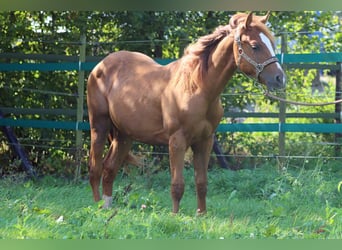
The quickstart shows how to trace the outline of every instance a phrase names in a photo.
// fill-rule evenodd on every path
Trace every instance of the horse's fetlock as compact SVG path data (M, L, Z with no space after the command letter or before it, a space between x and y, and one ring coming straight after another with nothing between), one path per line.
M103 193L102 199L103 197L104 203L102 207L104 209L109 209L112 205L113 200L112 196L108 196L104 194Z

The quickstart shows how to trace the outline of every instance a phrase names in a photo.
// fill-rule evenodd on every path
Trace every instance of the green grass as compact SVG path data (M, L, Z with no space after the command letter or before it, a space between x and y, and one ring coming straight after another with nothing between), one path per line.
M4 178L0 180L0 239L44 239L49 238L60 239L208 239L267 238L288 239L325 238L342 239L342 194L338 190L338 185L342 178L342 167L340 162L323 163L319 162L303 163L300 167L288 164L288 168L280 172L271 164L252 170L246 169L234 172L220 169L212 169L209 173L209 187L207 199L208 213L203 216L195 216L196 202L192 169L185 169L186 190L182 200L180 213L176 216L171 213L171 202L169 188L170 179L167 171L154 174L149 173L142 175L134 168L129 176L119 175L114 186L114 207L109 210L98 209L101 204L93 204L90 187L87 181L75 184L67 180L47 176L36 181L24 181L19 179Z

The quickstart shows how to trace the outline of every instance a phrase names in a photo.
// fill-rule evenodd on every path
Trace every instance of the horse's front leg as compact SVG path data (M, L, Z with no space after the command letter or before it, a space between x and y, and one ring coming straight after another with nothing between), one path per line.
M194 154L193 157L194 163L195 177L197 196L197 202L198 206L197 210L197 214L202 214L206 213L206 205L207 183L207 173L210 155L212 149L213 143L213 136L208 138L197 143L191 146Z
M183 174L184 162L184 158L187 147L186 141L182 132L178 131L171 136L170 135L169 144L169 155L170 159L171 179L171 193L173 205L172 213L177 213L179 210L179 204L184 192L184 181Z

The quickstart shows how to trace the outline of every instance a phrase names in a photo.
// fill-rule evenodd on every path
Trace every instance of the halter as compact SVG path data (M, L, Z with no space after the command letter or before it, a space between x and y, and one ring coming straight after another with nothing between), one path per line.
M277 57L273 56L268 59L264 62L262 63L258 63L248 56L244 51L242 47L241 40L240 29L238 29L238 33L237 31L234 38L238 46L238 54L239 54L237 66L238 70L240 68L240 64L241 58L243 58L252 65L254 66L256 73L256 80L259 81L259 76L263 69L270 64L277 62L279 62L278 61Z
M242 57L248 62L254 66L256 71L256 80L252 79L256 84L259 80L259 76L263 69L270 64L277 62L278 62L278 60L275 56L271 57L261 64L256 62L247 55L242 48L240 30L239 28L237 33L235 34L234 39L238 46L238 51L239 55L238 59L237 68L243 73L239 68L241 59ZM319 103L311 103L292 101L285 99L279 97L271 94L261 86L259 85L255 85L258 87L264 92L264 95L275 100L283 102L290 104L305 106L322 106L331 105L335 104L342 103L342 99L336 100L331 102ZM245 74L248 78L252 78L251 77Z

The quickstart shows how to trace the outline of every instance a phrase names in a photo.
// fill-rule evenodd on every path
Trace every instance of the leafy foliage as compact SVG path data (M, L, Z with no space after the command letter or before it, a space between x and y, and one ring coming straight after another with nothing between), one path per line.
M102 57L111 52L124 49L139 51L155 58L179 58L187 44L194 41L200 36L207 34L219 25L226 25L234 12L224 11L148 11L144 12L138 11L101 12L95 11L10 11L1 13L0 19L1 29L0 53L36 54L75 56L80 56L80 35L85 34L87 38L86 55ZM48 72L30 71L28 72L0 72L1 107L58 109L68 110L77 108L77 71L56 72ZM341 12L321 11L323 12L304 11L306 12L274 12L270 20L271 28L277 36L286 34L288 43L287 50L292 53L315 52L323 51L330 52L341 51L342 46L341 27ZM65 174L64 161L68 160L71 166L75 164L74 131L16 128L15 132L28 152L33 163L44 173L55 172ZM277 110L277 104L260 97L260 92L249 80L238 74L228 83L223 96L225 110L237 109L242 110L249 106L261 111ZM256 135L241 133L236 135L224 134L219 136L224 151L229 154L243 149L246 154L273 154L277 135L265 136L260 134ZM315 73L297 70L287 70L288 80L288 89L295 93L305 94L296 97L304 101L311 95L310 85ZM23 114L12 116L14 118L73 121L76 117L64 114ZM18 63L47 62L46 59L21 59L2 57L0 63ZM330 141L332 136L309 134L313 141ZM304 108L300 110L307 112L331 112L332 107L318 109ZM89 139L86 133L83 150L87 152ZM298 142L304 138L290 135L292 141ZM328 82L331 92L325 95L333 93L333 82ZM288 107L288 111L298 111L296 107ZM8 158L1 153L1 158L6 162ZM143 151L149 151L151 147L143 147ZM9 149L3 149L5 154L9 153ZM280 52L280 41L276 49ZM314 121L322 123L322 118ZM231 145L239 145L237 149ZM10 171L3 168L3 172ZM255 14L264 14L263 11Z

